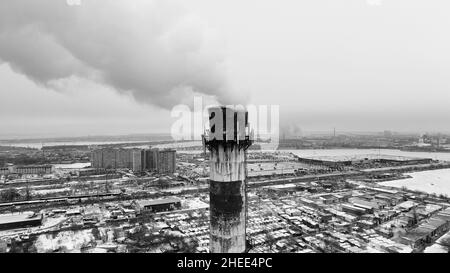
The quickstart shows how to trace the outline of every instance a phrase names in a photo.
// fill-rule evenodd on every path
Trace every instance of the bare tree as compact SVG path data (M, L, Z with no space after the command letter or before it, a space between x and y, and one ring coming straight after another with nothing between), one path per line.
M13 188L10 188L5 190L0 193L0 200L4 202L12 202L20 198L20 194L19 194L18 190L17 190Z

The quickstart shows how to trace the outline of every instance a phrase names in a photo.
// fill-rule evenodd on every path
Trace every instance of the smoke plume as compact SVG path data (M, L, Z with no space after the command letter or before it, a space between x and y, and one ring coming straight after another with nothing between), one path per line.
M88 0L66 1L44 0L1 0L0 5L0 61L7 62L17 72L22 73L37 83L52 87L52 83L58 80L73 77L87 78L109 85L119 92L130 94L138 101L169 108L195 93L203 94L214 97L222 103L235 103L229 91L227 82L221 45L214 32L203 22L180 6L179 2L171 0L113 0Z

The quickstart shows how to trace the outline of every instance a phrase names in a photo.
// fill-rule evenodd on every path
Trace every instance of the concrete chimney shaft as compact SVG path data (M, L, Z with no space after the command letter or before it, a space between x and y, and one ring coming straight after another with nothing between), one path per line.
M213 107L208 109L209 113L209 133L204 135L204 144L210 152L210 251L213 253L241 253L246 251L246 215L247 211L246 207L247 203L246 192L246 151L252 142L248 125L248 112L242 107Z

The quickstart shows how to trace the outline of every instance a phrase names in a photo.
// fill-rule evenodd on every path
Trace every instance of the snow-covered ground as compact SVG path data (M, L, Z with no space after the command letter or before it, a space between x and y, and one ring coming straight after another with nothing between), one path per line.
M53 166L57 169L80 169L88 167L92 166L91 165L91 163L73 163L71 164L56 164Z
M408 189L413 190L422 191L430 194L434 193L439 194L445 194L450 196L450 169L441 169L437 170L433 170L420 172L408 173L412 178L410 178L379 183L382 185L390 186L400 188L404 186Z
M41 195L53 193L57 193L71 191L71 189L69 188L59 188L57 189L52 189L38 190L34 190L33 193L36 194L41 194Z
M304 156L350 156L359 155L376 154L397 156L412 157L426 158L430 158L436 160L450 161L450 153L436 152L417 152L403 151L391 149L300 149L298 150L283 150L283 152L291 152L296 155L301 157Z
M75 232L71 231L61 232L55 237L49 234L44 234L39 236L35 243L36 249L37 247L37 252L51 252L62 248L68 251L77 251L82 247L87 245L95 240L90 230L84 230Z
M184 207L186 207L190 209L202 209L209 208L209 204L207 204L198 198L192 198L194 199L189 199L184 201Z

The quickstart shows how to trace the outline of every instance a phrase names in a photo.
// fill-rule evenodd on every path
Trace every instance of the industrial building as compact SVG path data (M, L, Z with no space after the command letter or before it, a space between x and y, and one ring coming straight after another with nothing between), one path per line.
M0 215L0 230L6 230L11 229L24 228L36 226L40 226L42 223L43 218L42 214L38 214L31 212L26 212L22 213L10 214Z
M266 190L269 192L270 192L281 195L292 194L296 193L299 189L299 188L296 184L288 183L290 184L275 185L262 187Z
M134 201L134 204L136 211L140 213L145 212L156 212L167 211L179 208L181 207L181 200L178 198L172 197L156 200L142 200Z
M51 165L30 165L26 166L12 166L4 167L0 168L0 175L19 174L23 175L30 174L42 175L46 174L50 174L54 172L54 167Z
M86 176L99 175L108 174L110 171L106 169L102 168L83 168L81 169L76 169L74 172L77 176L82 177Z
M342 204L341 207L342 211L348 213L352 214L353 215L360 216L369 212L367 209L360 207L354 206L350 204Z
M438 237L449 230L450 226L450 208L447 208L422 223L417 227L411 230L401 238L403 243L411 245L413 248L417 248L431 242L432 239Z

